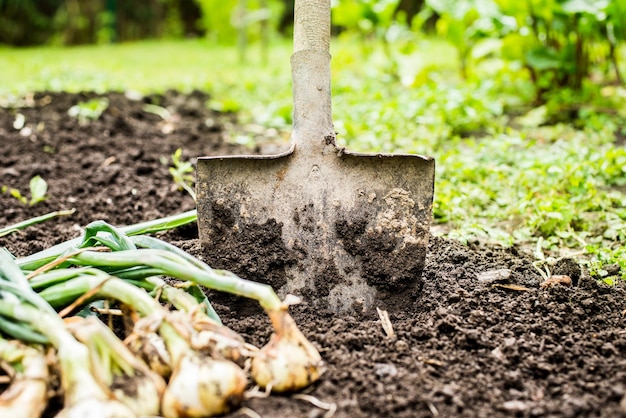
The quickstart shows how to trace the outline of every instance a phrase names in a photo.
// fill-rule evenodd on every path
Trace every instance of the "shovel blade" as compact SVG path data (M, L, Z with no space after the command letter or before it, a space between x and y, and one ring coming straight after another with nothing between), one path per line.
M215 267L229 269L243 277L271 284L280 295L295 294L313 306L339 313L367 312L377 307L390 310L402 303L398 298L414 299L421 288L421 274L424 267L429 235L434 187L435 164L433 158L416 155L398 154L362 154L333 150L317 155L299 155L292 145L291 150L282 154L267 156L232 156L199 158L197 168L197 183L199 235L207 261Z

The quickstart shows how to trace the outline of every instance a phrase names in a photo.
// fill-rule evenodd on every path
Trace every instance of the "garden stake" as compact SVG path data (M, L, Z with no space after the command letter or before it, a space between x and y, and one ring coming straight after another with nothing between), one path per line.
M410 295L419 288L428 243L434 187L434 159L425 156L404 154L367 154L351 152L337 145L331 112L330 61L330 0L296 0L294 19L294 52L291 58L294 102L292 142L289 151L274 155L242 155L199 158L197 170L198 219L200 238L205 248L216 254L227 250L224 243L240 242L239 251L248 253L246 234L270 227L280 228L282 244L292 259L284 268L286 284L278 290L280 294L295 293L314 306L342 313L371 311L376 307L390 309L399 300L388 296Z

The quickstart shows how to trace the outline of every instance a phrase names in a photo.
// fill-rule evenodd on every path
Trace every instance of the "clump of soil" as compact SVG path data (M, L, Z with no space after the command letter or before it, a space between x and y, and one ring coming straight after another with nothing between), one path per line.
M477 245L464 246L440 237L431 238L422 277L423 286L409 303L390 313L395 336L387 336L378 319L349 316L339 317L310 305L293 306L293 314L306 336L318 347L327 365L323 378L306 392L307 397L281 396L247 400L244 405L264 417L319 417L332 415L319 406L330 408L336 417L462 417L532 417L626 416L626 337L625 328L626 290L622 284L612 287L596 283L570 261L556 267L554 274L569 274L576 285L543 287L530 258L514 249ZM38 174L50 184L47 201L29 208L6 193L0 195L0 225L5 225L58 209L77 208L74 214L0 238L0 245L20 257L80 235L82 226L100 218L117 225L134 223L194 208L192 199L173 185L168 169L170 156L178 147L183 149L183 160L208 155L248 152L226 142L222 124L233 122L232 116L216 114L205 107L206 95L198 92L188 95L172 92L133 100L122 94L108 94L109 106L100 119L82 126L66 113L71 106L96 95L88 94L40 93L25 101L21 107L0 110L0 184L27 192L29 179ZM241 311L241 299L230 298L215 305L225 323L259 346L268 341L270 331L268 321L262 314ZM212 264L203 253L194 227L188 226L159 236ZM145 109L148 103L165 107L173 115L167 122ZM233 267L250 262L244 253L222 255ZM14 125L18 112L25 117L24 126ZM268 249L267 260L283 257ZM238 410L229 417L248 416Z

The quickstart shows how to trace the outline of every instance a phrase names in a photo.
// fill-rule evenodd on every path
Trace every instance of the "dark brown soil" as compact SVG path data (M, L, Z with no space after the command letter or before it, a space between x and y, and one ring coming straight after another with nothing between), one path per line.
M460 417L539 416L560 417L626 417L626 291L624 286L609 287L598 284L570 262L563 262L554 272L570 275L577 285L542 287L531 258L512 249L475 245L467 247L443 238L431 238L423 276L423 285L413 302L390 314L395 336L387 337L378 318L340 317L301 305L292 309L299 326L320 350L328 368L321 381L304 393L335 409L335 417ZM172 92L133 102L121 94L109 95L110 106L98 121L82 126L66 112L71 106L94 95L38 94L15 109L0 109L0 184L27 193L29 180L38 173L49 183L49 198L34 207L25 206L7 193L0 195L0 225L6 225L57 209L77 208L75 213L0 239L0 245L21 257L80 234L80 227L100 218L117 225L134 223L180 212L195 207L191 198L174 186L167 168L173 151L182 147L184 159L243 151L224 142L223 123L234 121L231 116L212 113L203 106L207 96L199 93L183 96ZM310 397L274 396L246 401L245 405L263 417L319 417L332 414L313 404ZM271 334L266 318L257 314L243 315L237 300L224 298L216 307L226 322L252 343L263 345ZM160 235L198 257L203 257L194 225ZM142 109L147 102L167 107L175 116L169 127L157 116ZM279 248L268 247L266 265L283 263ZM244 253L223 255L235 270L238 262L251 264ZM13 127L17 112L25 116L25 130ZM232 418L246 416L242 410L231 414Z

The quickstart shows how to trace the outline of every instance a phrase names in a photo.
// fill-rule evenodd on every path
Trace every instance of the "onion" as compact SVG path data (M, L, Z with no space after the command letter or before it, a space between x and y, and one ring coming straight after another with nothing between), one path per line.
M200 355L190 349L180 360L170 380L162 400L162 413L165 418L196 418L207 417L224 414L241 403L247 383L247 379L243 370L233 363L225 360L216 360Z
M46 405L48 399L47 392L47 384L49 377L48 367L45 355L42 350L14 341L8 341L0 338L0 358L8 364L15 364L20 370L14 369L15 374L9 387L0 394L0 417L21 418L36 418L40 417Z
M74 317L65 323L77 339L88 347L94 374L101 384L111 392L115 398L127 406L139 416L147 416L158 415L160 411L161 396L165 389L166 385L162 377L150 369L144 362L134 355L128 347L124 345L110 329L94 316L86 318Z
M297 327L292 317L286 312L286 304L281 310L267 311L276 331L269 343L265 346L253 357L251 365L251 373L258 386L267 387L276 392L290 392L303 389L318 379L322 373L323 363L318 351L305 337Z
M148 365L150 369L164 378L168 378L171 374L171 358L164 341L158 334L154 333L141 335L131 334L131 338L127 338L125 343L131 351Z
M54 417L57 418L133 418L137 418L137 415L121 402L113 400L92 398L86 398L70 406L65 408Z

